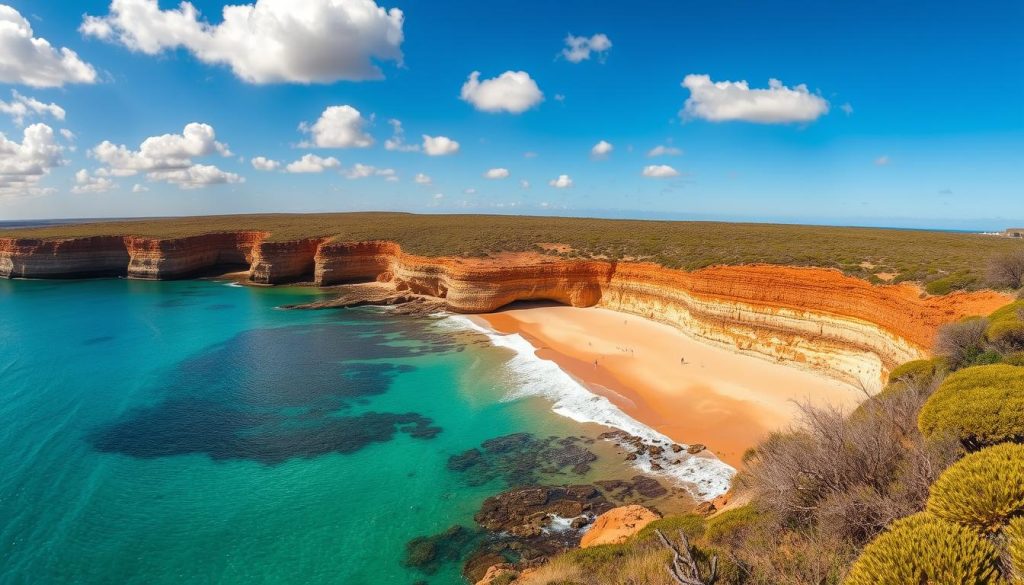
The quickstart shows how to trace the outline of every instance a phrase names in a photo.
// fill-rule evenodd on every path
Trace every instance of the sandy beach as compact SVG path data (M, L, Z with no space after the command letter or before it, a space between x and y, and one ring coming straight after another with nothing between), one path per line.
M499 334L518 333L536 347L538 356L553 361L597 394L603 395L633 418L681 443L702 443L724 461L738 468L744 452L773 430L787 427L797 414L797 401L851 408L865 398L861 390L817 374L698 341L669 326L638 317L604 309L557 306L530 306L477 316Z

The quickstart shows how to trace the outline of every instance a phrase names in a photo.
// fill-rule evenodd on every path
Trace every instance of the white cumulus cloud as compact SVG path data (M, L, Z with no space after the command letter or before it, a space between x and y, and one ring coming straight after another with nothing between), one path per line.
M237 174L224 171L212 165L195 164L186 168L165 170L152 172L147 175L148 179L152 181L164 182L176 185L182 189L192 190L202 188L209 185L242 183L246 180Z
M75 52L67 48L58 49L50 44L46 39L34 37L34 32L28 20L11 6L0 4L0 82L14 84L22 84L34 87L60 87L68 83L95 83L97 76L95 69L87 63L81 60Z
M12 99L9 103L0 99L0 113L8 115L18 126L22 126L27 117L48 115L57 120L64 121L66 114L65 110L55 103L44 103L34 98L25 96L12 89Z
M53 169L66 163L63 158L64 148L57 142L53 129L45 124L37 123L24 128L21 143L11 140L0 132L0 196L37 195L53 191L39 186L38 182Z
M386 150L390 151L407 152L411 152L421 150L418 144L405 144L405 134L401 121L395 119L391 119L387 121L392 127L393 130L392 137L386 140L384 144Z
M327 107L316 122L311 125L304 122L300 125L300 130L310 134L312 138L312 142L303 142L299 146L308 147L333 148L366 148L373 144L373 138L363 131L366 121L358 110L348 105Z
M214 166L193 163L195 158L217 155L226 157L233 156L227 145L216 140L215 128L207 124L193 122L185 126L181 134L167 134L146 138L135 151L124 145L118 145L105 140L90 151L90 155L104 166L96 174L103 176L131 176L141 172L146 174L148 180L173 184L185 189L193 189L213 184L245 182L243 178L236 174L223 171Z
M263 156L257 156L250 161L252 166L257 170L264 171L273 171L279 168L281 164L279 161L270 159Z
M432 178L424 173L419 173L415 175L414 180L415 183L421 185L428 185L432 184Z
M184 168L190 166L192 158L218 154L229 157L231 153L226 145L217 141L215 131L211 125L200 123L191 123L186 126L181 134L166 134L147 138L140 145L139 150L132 150L123 145L115 145L109 141L105 141L94 147L91 153L94 158L105 165L119 176L126 176L141 172Z
M596 54L599 60L603 61L606 56L608 50L612 47L612 43L607 35L599 33L589 37L568 35L565 39L565 47L562 51L562 56L572 63L578 63L591 58L592 54Z
M343 173L349 179L359 179L377 176L384 177L387 179L397 179L397 174L394 168L379 168L371 165L367 165L358 163Z
M549 185L556 188L568 188L573 186L573 182L569 175L563 174L556 178L549 181Z
M461 99L473 105L476 109L487 112L507 112L516 114L521 113L539 104L543 99L543 94L536 83L526 71L506 71L497 77L480 81L480 72L474 70L461 88Z
M401 63L404 15L399 8L383 9L372 0L258 0L254 3L228 5L223 8L222 21L216 25L200 19L199 11L190 2L182 2L177 9L161 10L157 0L112 0L106 16L86 16L79 30L85 35L122 44L131 50L151 55L180 48L187 50L202 62L229 66L237 77L251 83L329 83L341 80L355 81L382 78L382 73L377 64L386 60Z
M147 192L150 190L147 186L137 183L132 186L132 193L140 193Z
M691 75L685 77L681 85L691 93L680 113L684 119L699 118L714 122L731 121L743 121L770 124L813 121L829 112L829 102L818 95L811 93L804 83L791 88L776 79L770 79L768 89L751 89L746 81L729 81L713 82L708 75Z
M659 145L647 151L647 157L652 158L663 156L678 156L683 154L682 150L675 147L663 145Z
M649 165L644 167L642 174L646 177L653 178L667 178L679 176L680 173L675 169L668 165Z
M287 165L284 169L290 173L320 173L328 169L340 168L340 161L333 157L322 158L314 154L306 154L299 159Z
M504 179L509 177L511 173L507 168L491 168L484 173L483 177L487 179L496 180Z
M460 144L456 141L444 136L435 136L423 135L423 151L429 156L443 156L457 153L460 149Z
M87 169L82 169L75 173L75 184L72 188L72 192L78 194L94 194L106 192L116 187L114 181L107 176L97 175L91 175Z
M601 140L592 147L591 152L591 156L596 159L603 159L608 157L614 149L613 145L605 140Z

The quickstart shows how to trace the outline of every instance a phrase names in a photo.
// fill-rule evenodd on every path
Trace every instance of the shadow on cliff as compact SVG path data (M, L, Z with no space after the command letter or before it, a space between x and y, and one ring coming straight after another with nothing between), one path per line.
M155 393L161 398L154 404L130 410L110 424L96 428L87 439L97 451L147 458L202 453L215 460L247 459L273 465L293 458L308 458L330 453L354 453L373 443L388 442L401 432L418 439L430 439L442 431L432 420L417 413L353 412L356 407L366 407L373 397L387 392L395 378L415 368L398 362L417 355L457 349L448 338L413 320L398 322L356 312L347 312L342 323L251 330L180 363Z

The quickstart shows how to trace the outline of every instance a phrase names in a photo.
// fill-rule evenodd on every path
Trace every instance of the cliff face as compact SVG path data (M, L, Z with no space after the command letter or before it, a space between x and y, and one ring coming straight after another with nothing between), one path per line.
M13 278L68 278L92 276L111 276L125 274L129 258L124 242L124 238L115 236L101 236L85 238L64 240L28 240L0 239L0 277Z
M154 239L129 236L123 239L129 256L127 274L129 278L158 280L163 279L182 278L218 268L251 266L253 256L253 250L267 234L257 232L212 234L174 239Z
M254 282L265 284L275 284L285 282L301 280L313 275L316 253L323 239L305 239L301 240L278 242L260 242L255 249L250 270L250 279Z
M519 300L548 300L579 307L600 306L665 322L691 335L757 355L809 368L873 391L880 388L888 372L899 363L926 356L939 326L966 315L985 314L1010 301L1007 296L992 292L956 293L941 297L925 297L912 285L876 286L833 270L774 266L724 266L686 272L643 263L567 260L532 254L507 254L482 259L430 258L406 254L393 242L338 242L317 238L281 242L267 241L265 232L243 232L161 240L133 237L102 237L51 241L0 239L0 277L58 278L118 274L147 279L175 278L220 267L249 265L251 281L267 284L303 280L323 285L376 280L394 283L396 289L441 298L450 311L465 313L488 312Z

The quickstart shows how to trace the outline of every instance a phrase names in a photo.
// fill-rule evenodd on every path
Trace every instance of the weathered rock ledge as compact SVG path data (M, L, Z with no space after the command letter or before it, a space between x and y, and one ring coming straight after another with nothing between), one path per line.
M745 352L809 368L872 391L879 389L889 371L898 364L927 355L938 326L966 315L986 314L1009 301L1006 296L989 291L929 297L910 284L877 286L830 269L756 265L711 267L691 272L669 269L652 264L588 260L569 260L536 254L508 254L482 258L423 257L404 253L394 242L346 242L325 238L272 242L264 232L232 232L171 239L111 236L58 240L0 239L0 277L67 278L116 275L146 279L182 278L206 272L248 267L251 282L267 284L302 281L322 285L363 282L386 282L395 295L376 304L433 298L438 308L459 313L490 312L515 301L546 300L580 307L598 306L662 321L694 336Z

